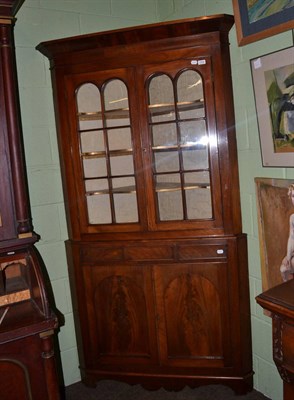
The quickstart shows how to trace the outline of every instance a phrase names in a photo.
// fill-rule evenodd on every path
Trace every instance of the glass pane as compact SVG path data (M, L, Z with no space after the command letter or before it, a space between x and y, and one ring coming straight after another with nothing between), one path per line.
M205 189L201 188L197 189L186 190L187 214L188 219L205 219L212 218L211 195L210 188Z
M161 122L175 119L174 93L171 79L165 74L161 74L154 77L150 80L149 87L149 108L150 118L151 122Z
M179 156L177 151L166 151L162 152L155 152L154 155L154 167L157 173L158 172L167 172L172 171L174 172L179 171Z
M178 101L177 105L180 118L181 119L197 118L204 117L205 113L204 104L203 83L202 78L199 73L193 70L186 70L180 74L177 83L177 89Z
M98 194L100 195L92 195L86 196L87 200L88 212L88 219L90 224L101 224L112 223L111 211L110 204L110 196L107 194L101 195L103 194Z
M184 170L186 170L207 169L208 167L208 162L207 151L205 150L194 150L188 149L190 150L183 150L183 166Z
M184 170L195 169L207 169L209 166L208 149L208 137L206 133L206 127L204 119L199 121L194 121L184 122L180 124L181 143L183 147L183 164Z
M204 120L199 120L197 121L183 122L179 124L181 141L181 144L185 146L197 146L197 148L203 148L207 147L208 143L208 138L206 129L206 125Z
M112 222L109 191L108 179L93 179L91 180L86 180L85 183L86 196L88 209L88 220L90 224L103 224Z
M169 124L164 124L156 125L152 126L153 147L158 147L177 146L177 128L176 123L167 123Z
M89 178L106 176L107 175L107 171L106 160L104 157L84 157L83 159L84 175L85 178Z
M119 129L114 129L108 130L108 134L109 148L110 151L115 150L119 150L132 149L132 145L131 130L130 128L123 128Z
M194 186L209 187L210 185L210 175L208 171L202 171L198 172L193 172L184 174L185 187L186 186Z
M163 221L172 220L183 220L183 213L182 194L179 174L167 174L165 175L161 175L156 177L156 187L158 204L159 220Z
M104 90L105 111L106 127L129 125L130 124L129 115L128 92L126 86L122 81L118 79L114 79L106 84Z
M187 215L188 219L199 219L212 218L211 190L210 185L210 179L209 172L205 171L194 173L189 173L185 174L185 189L186 197Z
M183 218L182 198L181 191L175 191L171 192L157 192L159 215L160 221L182 220Z
M95 85L91 83L84 83L78 90L76 95L79 120L79 130L94 129L98 129L102 127L101 108L101 101L99 89Z
M110 157L111 173L111 175L134 175L134 171L133 156L131 155L127 156L118 156Z
M127 223L138 222L137 198L135 188L135 178L120 178L118 179L113 179L113 191L115 214L115 218L117 223Z
M87 132L82 132L80 133L81 143L81 149L82 153L86 153L97 152L105 151L104 140L102 131L89 131Z
M91 194L100 194L104 193L104 194L109 192L109 184L107 179L92 179L90 180L86 180L85 182L85 186L86 194L90 195Z

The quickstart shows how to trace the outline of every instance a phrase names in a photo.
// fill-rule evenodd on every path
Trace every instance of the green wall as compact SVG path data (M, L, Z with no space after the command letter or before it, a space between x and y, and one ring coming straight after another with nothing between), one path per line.
M35 50L35 46L42 41L81 34L167 20L186 18L221 13L233 14L231 0L27 0L18 12L15 30L16 49L22 118L29 186L34 227L41 236L38 248L46 264L51 281L57 306L65 316L65 324L60 331L59 338L65 383L68 385L80 380L77 354L64 244L67 234L55 128L51 83L48 60ZM293 45L291 31L242 47L237 46L235 28L230 32L232 69L234 93L243 221L243 229L248 235L254 368L255 372L254 382L255 388L274 400L282 400L282 382L272 361L271 330L271 321L255 303L255 296L261 292L261 279L254 177L267 177L294 178L293 168L262 168L258 131L249 59Z

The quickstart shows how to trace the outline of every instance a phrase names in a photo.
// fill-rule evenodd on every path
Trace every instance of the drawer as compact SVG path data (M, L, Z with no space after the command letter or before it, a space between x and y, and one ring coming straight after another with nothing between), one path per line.
M184 244L177 246L177 254L179 260L186 260L207 259L226 259L227 255L227 246L223 244Z
M164 260L170 260L174 259L173 251L173 247L170 245L150 245L146 246L146 245L142 246L131 246L125 248L125 259L135 261L135 260L140 261Z
M94 265L106 261L122 261L123 259L123 251L122 247L102 247L90 246L86 246L81 248L80 253L81 264Z

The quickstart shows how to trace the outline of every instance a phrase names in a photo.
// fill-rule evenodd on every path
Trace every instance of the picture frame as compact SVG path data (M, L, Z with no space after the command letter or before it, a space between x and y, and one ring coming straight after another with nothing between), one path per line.
M265 291L284 282L285 280L283 265L287 252L289 233L290 219L294 214L294 206L292 198L292 193L289 193L289 189L294 183L294 179L260 178L256 176L255 181L258 221L258 230L260 253L261 269L262 287L262 291ZM286 275L287 280L292 279L294 274Z
M294 167L294 46L288 48L255 58L250 60L254 94L261 150L262 161L263 167Z
M294 6L285 0L273 5L271 0L254 1L246 0L232 0L235 21L238 45L241 46L251 43L288 30L294 29Z

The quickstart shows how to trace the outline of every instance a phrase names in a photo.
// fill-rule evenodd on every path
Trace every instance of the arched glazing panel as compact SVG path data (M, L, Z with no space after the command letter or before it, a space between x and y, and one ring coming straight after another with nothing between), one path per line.
M152 144L153 168L153 180L155 187L157 203L157 217L159 221L171 221L208 219L212 217L211 182L209 156L209 139L204 102L203 79L197 71L190 69L181 71L173 81L169 76L162 74L155 74L150 78L148 87L149 103L149 121Z
M177 82L177 105L180 119L184 119L204 117L205 113L204 103L203 82L202 78L199 73L193 70L186 70L179 75Z
M77 91L76 97L79 121L79 130L94 129L98 129L102 128L101 109L101 99L99 90L95 84L91 83L86 83L81 85Z
M113 79L105 84L103 92L104 97L105 117L105 122L107 127L130 125L129 114L129 108L127 87L126 87L125 83L118 79Z
M109 224L138 222L138 212L136 186L136 179L134 169L132 134L129 115L129 108L128 91L124 82L119 79L113 79L101 85L102 90L92 83L82 84L76 93L79 123L80 152L82 161L88 219L88 224Z
M153 77L149 84L149 112L150 118L152 122L160 122L174 120L175 118L175 102L173 88L172 80L165 74L161 74Z

